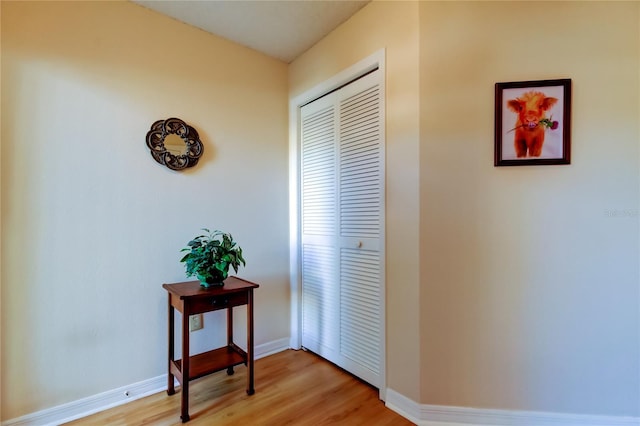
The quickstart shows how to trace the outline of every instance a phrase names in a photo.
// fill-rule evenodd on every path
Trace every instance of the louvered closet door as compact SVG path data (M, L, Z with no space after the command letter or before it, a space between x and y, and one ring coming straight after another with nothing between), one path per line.
M378 70L303 108L301 124L302 144L301 174L302 252L302 344L375 386L381 387L384 344L383 326L384 312L383 298L384 294L384 142L382 126L379 72Z
M325 97L302 108L301 122L301 210L302 242L301 246L302 278L302 342L303 346L334 362L338 362L339 330L336 325L339 320L340 297L337 264L338 248L336 244L337 226L337 160L338 156L337 135L337 113L332 99Z

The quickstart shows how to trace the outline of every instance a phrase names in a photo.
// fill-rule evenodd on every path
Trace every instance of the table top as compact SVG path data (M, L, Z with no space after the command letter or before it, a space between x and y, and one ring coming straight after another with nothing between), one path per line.
M199 281L191 281L167 284L161 286L171 293L177 296L181 299L190 298L208 297L225 294L241 292L251 289L259 287L259 285L235 276L231 276L224 280L224 286L214 286L207 288L201 286Z

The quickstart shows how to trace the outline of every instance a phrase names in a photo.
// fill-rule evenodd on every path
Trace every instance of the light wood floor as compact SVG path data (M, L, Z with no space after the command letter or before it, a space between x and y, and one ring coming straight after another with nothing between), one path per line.
M255 394L251 396L246 395L246 367L238 366L234 375L228 377L225 371L218 372L190 383L190 426L207 425L349 425L413 425L409 421L385 407L384 403L377 398L379 391L312 353L301 351L288 350L271 356L257 360L255 366ZM180 425L180 393L170 396L163 392L66 424L68 425Z

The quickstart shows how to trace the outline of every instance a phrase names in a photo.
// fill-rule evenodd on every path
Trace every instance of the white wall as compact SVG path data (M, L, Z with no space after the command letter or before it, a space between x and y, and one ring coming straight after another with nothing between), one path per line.
M288 337L287 102L287 65L127 2L2 2L2 182L2 307L2 419L9 419L166 373L166 294L160 284L185 280L180 251L203 226L231 232L242 247L248 264L239 274L262 285L256 292L256 345ZM145 135L153 121L175 115L198 129L206 150L198 166L182 173L172 172L153 161L145 145ZM215 323L221 316L207 314L204 331L195 333L194 346L201 347L208 337L220 343L222 327Z
M427 404L636 417L640 414L639 215L639 2L425 2L420 4L421 144L420 148L421 258L422 402ZM573 81L572 165L493 168L494 83L571 77Z

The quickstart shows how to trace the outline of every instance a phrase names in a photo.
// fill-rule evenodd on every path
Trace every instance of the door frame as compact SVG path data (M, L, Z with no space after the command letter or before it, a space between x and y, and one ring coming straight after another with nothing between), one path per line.
M300 143L301 133L300 129L301 107L339 88L376 69L380 69L381 77L380 85L381 95L382 128L385 129L385 83L386 79L385 64L385 49L383 48L314 87L291 99L289 103L289 224L290 266L289 270L291 303L290 342L289 346L293 349L301 349L302 321L301 308L302 310L301 249L300 181L301 167L300 154ZM380 369L381 384L379 390L380 400L386 400L386 290L386 283L381 293L381 352ZM386 282L386 276L382 280Z

